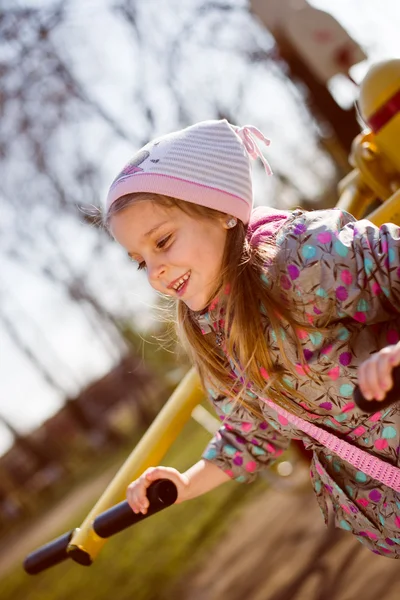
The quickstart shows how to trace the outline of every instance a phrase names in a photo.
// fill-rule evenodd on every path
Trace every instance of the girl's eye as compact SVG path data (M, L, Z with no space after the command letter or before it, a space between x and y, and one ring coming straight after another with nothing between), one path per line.
M156 246L159 250L160 249L164 248L169 241L173 234L169 234L160 240L156 242ZM137 263L137 270L142 270L146 268L146 264L145 261L138 261L134 259L132 259L133 261Z
M156 248L163 248L167 244L171 237L171 234L168 235L157 242L156 246L158 247Z
M140 261L132 257L131 256L131 261L137 265L137 270L142 270L146 268L146 264L144 260Z

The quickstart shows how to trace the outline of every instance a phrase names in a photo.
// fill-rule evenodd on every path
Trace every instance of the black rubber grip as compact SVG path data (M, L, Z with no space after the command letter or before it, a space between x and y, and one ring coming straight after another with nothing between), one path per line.
M34 575L65 560L69 557L67 553L67 548L75 530L69 531L71 532L66 533L29 554L24 561L24 568L26 572L31 575Z
M150 504L146 514L138 513L134 513L127 501L122 502L118 504L96 517L93 523L93 528L97 535L103 538L107 538L138 522L139 522L152 515L173 504L176 500L178 495L176 486L173 482L167 479L160 479L152 483L147 490L147 497Z
M360 388L356 387L353 394L354 401L358 408L367 413L374 413L387 408L400 400L400 366L396 366L392 371L393 385L391 389L387 393L383 401L371 400L366 400L362 394Z

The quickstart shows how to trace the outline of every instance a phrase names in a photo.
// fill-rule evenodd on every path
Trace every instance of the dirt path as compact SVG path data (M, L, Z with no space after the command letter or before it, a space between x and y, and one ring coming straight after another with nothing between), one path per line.
M282 492L271 489L249 505L238 519L236 525L212 551L203 566L185 582L184 600L357 600L398 600L400 596L400 561L377 556L365 548L350 535L340 530L326 527L311 488L301 493Z
M8 571L16 565L22 563L26 555L36 548L46 543L59 534L60 529L64 523L69 521L71 515L76 514L86 503L95 502L112 478L115 473L115 467L113 467L94 480L89 481L85 483L65 497L63 501L50 511L48 515L30 526L25 532L24 536L11 536L2 540L0 546L0 578ZM79 522L75 525L79 526Z

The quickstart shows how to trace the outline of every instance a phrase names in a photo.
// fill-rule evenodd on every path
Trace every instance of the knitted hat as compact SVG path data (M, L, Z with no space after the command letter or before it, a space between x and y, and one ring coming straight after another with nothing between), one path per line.
M204 121L184 129L158 138L150 142L137 152L112 183L107 197L106 212L119 197L132 193L145 192L165 195L218 210L237 217L247 225L253 205L253 198L250 159L260 157L263 162L268 174L272 173L266 160L261 153L253 136L262 140L266 145L270 143L259 130L252 126L236 127L224 119Z

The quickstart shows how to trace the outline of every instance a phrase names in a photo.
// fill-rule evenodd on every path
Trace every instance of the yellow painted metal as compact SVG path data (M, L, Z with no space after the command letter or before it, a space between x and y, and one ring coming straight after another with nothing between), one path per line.
M378 63L370 68L360 86L360 90L359 105L361 113L366 123L369 124L370 119L384 107L387 107L395 96L400 90L400 59L393 59ZM386 124L374 134L376 144L382 154L395 169L400 173L400 154L399 149L400 127L400 112L393 111L393 114Z
M188 420L194 407L201 402L204 396L197 373L192 368L179 385L142 438L84 521L79 529L75 531L67 550L73 559L76 551L84 553L90 557L90 563L95 558L107 540L100 537L93 531L92 524L96 516L123 500L129 483L139 476L146 468L160 464L161 460Z
M381 206L372 212L368 214L368 219L374 223L375 225L380 226L385 223L393 223L400 226L400 189L393 194L390 198L383 202Z
M380 225L386 222L400 223L400 200L399 196L400 184L400 154L398 141L400 137L400 114L395 107L400 89L400 58L379 63L371 67L360 86L359 107L364 120L374 130L366 129L354 140L349 161L354 169L339 185L340 198L337 207L345 209L358 219L366 216L372 221ZM387 112L387 120L380 127L376 125L376 117L382 110ZM374 200L382 203L380 207L367 215L369 207Z
M400 88L400 58L382 61L374 64L370 68L360 84L359 105L363 117L367 122L369 117L374 114L389 101Z
M336 207L348 212L358 219L362 218L367 211L370 204L375 199L375 195L371 189L366 185L362 176L358 170L353 170L340 182L339 187L340 197Z

